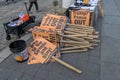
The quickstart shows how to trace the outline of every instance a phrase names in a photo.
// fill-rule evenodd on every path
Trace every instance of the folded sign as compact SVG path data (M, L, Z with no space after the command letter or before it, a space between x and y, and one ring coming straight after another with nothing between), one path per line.
M90 20L90 12L85 10L70 10L70 16L71 24L73 24L84 25L89 26Z
M56 48L57 47L43 38L42 37L38 39L37 39L32 42L28 48L28 51L30 55L29 56L28 64L43 63L41 64L48 62L48 61L52 55L54 55Z

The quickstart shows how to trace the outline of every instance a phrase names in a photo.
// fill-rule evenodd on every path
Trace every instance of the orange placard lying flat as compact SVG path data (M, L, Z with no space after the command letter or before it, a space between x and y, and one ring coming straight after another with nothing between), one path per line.
M29 57L28 64L30 64L43 63L41 64L48 62L48 61L51 57L51 56L55 54L56 48L56 46L51 43L43 38L42 37L40 38L35 40L29 45L28 49L29 55L30 53Z
M84 25L89 26L90 20L90 12L85 10L70 10L70 18L71 24L73 24Z
M47 15L43 17L40 27L48 28L52 28L57 30L61 30L64 29L67 19L66 16L60 16L51 14L47 14Z

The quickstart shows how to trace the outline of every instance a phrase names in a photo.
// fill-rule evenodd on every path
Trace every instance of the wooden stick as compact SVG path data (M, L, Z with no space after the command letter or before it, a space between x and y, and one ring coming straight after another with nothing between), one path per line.
M73 46L71 47L61 48L60 50L64 51L65 50L71 50L75 49L86 48L84 47L77 46Z
M97 39L98 37L98 35L88 35L88 37L91 37Z
M64 34L65 36L74 37L84 36L88 36L86 35L80 34L72 35L67 34L69 35Z
M68 35L70 36L66 35L59 34L60 36L71 39L81 41L86 41L82 38L79 38L75 37Z
M94 49L94 47L87 47L90 49Z
M77 46L81 48L84 48L92 46L89 44L90 45L85 45L73 44L66 44L63 46L68 47L68 46L72 47L76 46L77 48Z
M69 41L65 40L61 40L60 42L64 43L68 43L79 44L83 44L88 45L90 43L87 41L81 42L73 41L67 40Z
M100 32L93 31L93 34L98 35L99 33Z
M82 52L89 50L87 49L82 49L80 50L73 50L69 51L71 50L65 51L61 51L61 53L71 53Z
M68 34L69 35L63 34L56 33L59 34L57 35L64 36L75 37L84 36L88 36L85 34L76 34L72 35ZM69 32L70 31L65 31L65 32ZM72 33L73 33L74 32L72 32ZM71 32L70 32L70 33L71 33Z
M63 61L53 56L51 57L54 59L59 63L72 70L80 74L82 73L82 71L74 67Z
M71 29L77 31L89 32L93 32L92 33L95 31L92 29L87 29L81 28L83 29L77 28L67 28L64 30L69 29Z
M76 29L68 28L65 30L69 31L73 31L73 30L77 32L79 32L83 34L84 33L93 33L93 30L88 30Z
M80 37L85 36L87 36L86 32L85 34L82 34L69 31L64 31L65 34L77 35L82 36Z
M67 23L66 25L71 26L83 27L85 27L94 28L91 26L79 25Z
M94 29L82 28L70 27L66 28L68 29L72 29L80 31L82 30L83 31L92 31L93 33Z
M94 39L91 37L82 37L85 39L90 40Z
M98 43L101 41L99 40L89 40L89 42Z
M81 31L77 31L73 29L66 29L64 30L69 31L82 34L88 34L85 32ZM89 32L87 33L91 34L93 33Z
M92 27L86 27L82 26L78 25L80 26L74 26L70 25L65 28L77 28L84 29L82 28L87 29L95 29Z
M72 37L68 38L70 37L63 37L65 41L66 40L75 41L80 42L84 42L87 41L81 38L80 40L80 38Z
M98 5L98 10L101 17L104 17L104 11L100 2L99 0Z
M94 43L90 44L93 46L97 46L99 44L94 44L96 43L92 44Z

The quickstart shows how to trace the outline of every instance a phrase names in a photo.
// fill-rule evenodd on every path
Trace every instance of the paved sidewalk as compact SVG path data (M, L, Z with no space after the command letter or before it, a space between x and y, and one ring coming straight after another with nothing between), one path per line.
M8 47L11 42L15 40L16 40L16 36L12 37L11 40L6 40L6 33L4 29L3 24L4 23L11 21L13 19L17 18L19 13L21 12L26 13L26 11L25 7L24 2L27 2L28 3L27 5L28 7L29 3L29 2L27 1L25 1L21 0L21 1L14 3L10 3L9 5L5 5L4 3L4 5L0 7L0 12L1 10L0 15L1 13L0 18L0 36L1 34L0 41L0 52L1 50L0 55L0 63L11 54L9 50L9 47ZM40 21L40 20L45 14L47 12L53 7L52 2L52 1L47 0L45 1L38 1L38 3L43 3L39 5L39 9L43 11L38 13L35 11L35 8L33 4L32 12L33 12L35 13L29 15L35 15L36 17L36 22ZM26 39L30 39L28 38L31 37L31 35L29 36L26 34L26 37L29 37ZM47 5L49 6L44 5L46 4L45 2L49 3ZM24 37L23 39L25 39Z
M119 77L120 71L120 0L102 0L103 2L103 6L105 14L105 17L103 18L102 31L102 37L101 52L101 80L120 80L120 75Z
M28 65L27 62L21 63L16 62L13 58L13 56L9 56L5 61L0 64L0 80L99 80L100 76L100 61L99 63L100 57L100 48L101 50L100 44L92 50L90 50L87 52L68 54L66 54L62 55L62 60L63 60L68 63L82 70L84 72L80 75L72 71L67 68L56 62L56 63L41 64ZM52 5L52 0L49 3L49 0L44 1L42 0L38 1L38 2L40 6L43 10L44 11L49 11L47 10L53 6L46 8L47 7L51 5ZM96 28L96 30L100 32L100 38L101 36L101 18L100 20L99 18L98 23L95 28ZM20 5L19 7L21 10L20 6L24 6L23 3L20 2L13 5ZM37 18L39 17L39 18L46 13L39 13L41 14L36 14ZM46 1L46 5L45 3Z
M96 30L100 32L100 34L101 44L100 44L93 50L89 50L88 52L71 54L66 54L62 55L62 60L63 60L75 66L83 71L83 74L79 75L68 69L56 62L57 63L50 63L42 65L41 64L29 65L28 66L27 62L21 63L15 62L15 61L12 56L9 56L4 62L0 64L0 80L120 80L120 75L119 77L120 71L120 48L119 50L120 44L120 26L119 28L120 22L120 9L119 4L120 6L120 0L102 0L105 15L103 19L102 24L101 26L101 21L102 19L100 18L96 27L95 28ZM42 4L41 6L43 6Z
M2 6L0 5L0 51L6 47L6 45L7 47L9 43L13 40L15 39L11 38L13 39L8 41L6 39L6 33L4 29L3 24L4 23L11 21L13 19L17 18L20 12L26 13L26 11L25 7L24 2L28 2L27 6L28 4L29 6L29 2L28 1L30 0L21 0L19 1L15 2L17 3L10 3L9 5L5 5L5 4ZM34 12L33 16L34 15L35 15L37 19L36 20L36 21L40 19L40 17L41 19L44 14L45 16L45 13L49 11L53 6L52 4L52 0L51 1L47 0L46 1L40 0L39 3L39 9L43 11L42 12L36 13L36 11L34 6L33 4L32 12ZM0 4L2 4L1 2L5 3L5 1L5 0L4 1L2 0L3 1L0 0Z

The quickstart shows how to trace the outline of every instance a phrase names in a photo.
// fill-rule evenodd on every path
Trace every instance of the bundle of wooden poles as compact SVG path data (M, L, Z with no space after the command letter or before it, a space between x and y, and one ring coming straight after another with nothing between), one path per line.
M98 38L99 38L98 32L96 32L94 28L90 26L79 25L71 24L68 23L63 33L61 34L62 33L57 33L58 35L62 37L60 41L58 42L60 42L60 46L62 46L60 49L60 53L74 53L79 52L88 51L88 49L94 49L95 45L96 47L100 41Z

